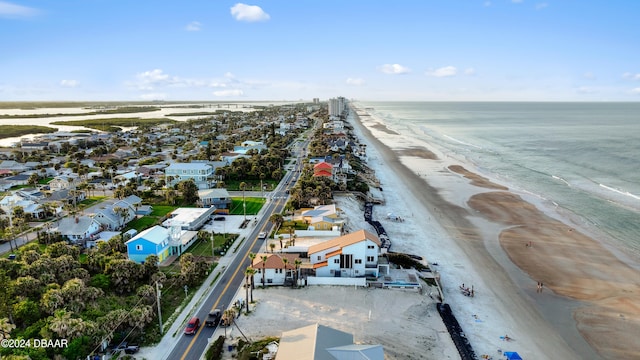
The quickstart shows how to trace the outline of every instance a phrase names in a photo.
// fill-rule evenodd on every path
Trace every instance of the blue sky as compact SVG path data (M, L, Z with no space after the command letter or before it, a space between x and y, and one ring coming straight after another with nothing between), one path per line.
M640 0L506 0L338 1L328 0L235 2L216 0L198 1L132 0L0 0L0 101L61 100L203 100L220 101L293 100L342 96L363 100L458 101L640 101Z

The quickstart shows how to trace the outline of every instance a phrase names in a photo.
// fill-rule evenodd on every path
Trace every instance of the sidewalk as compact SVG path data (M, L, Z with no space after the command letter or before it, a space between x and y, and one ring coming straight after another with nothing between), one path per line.
M219 259L218 264L214 270L203 282L203 286L194 295L188 304L177 317L170 328L164 330L165 334L160 342L154 346L141 348L139 352L135 354L134 358L139 359L151 359L166 360L181 336L186 323L199 308L204 300L210 293L212 289L218 282L212 284L213 279L215 279L218 274L222 274L237 255L236 253L229 251ZM239 234L238 240L245 238L244 242L249 240L247 236L254 228L253 224L238 232ZM214 341L217 337L220 331L225 329L218 328L214 334ZM263 216L264 206L257 216ZM237 291L243 290L241 286ZM237 293L234 299L238 298Z

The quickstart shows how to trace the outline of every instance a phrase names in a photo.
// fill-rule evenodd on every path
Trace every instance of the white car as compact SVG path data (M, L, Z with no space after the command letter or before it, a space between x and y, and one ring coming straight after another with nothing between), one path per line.
M266 239L267 235L267 233L265 232L260 232L258 236L258 239Z

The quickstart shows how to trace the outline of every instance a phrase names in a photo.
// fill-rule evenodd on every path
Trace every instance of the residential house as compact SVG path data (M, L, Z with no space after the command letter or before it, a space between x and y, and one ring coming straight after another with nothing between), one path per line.
M121 230L126 224L135 218L136 214L134 207L124 200L121 200L96 210L94 218L96 220L102 225L104 229L111 231Z
M125 242L129 259L138 263L143 263L149 255L156 255L161 263L163 261L170 255L170 248L169 244L170 240L170 233L169 229L157 225L143 231Z
M199 190L198 195L202 203L203 207L216 207L215 213L228 213L231 206L232 201L231 197L226 189L220 188L213 188L211 189Z
M58 225L58 231L62 236L66 237L69 242L80 245L85 245L86 241L95 240L101 229L100 224L94 218L87 216L78 216L74 217L68 217L61 219Z
M214 178L214 168L210 164L204 163L173 163L164 169L165 171L165 177L168 185L172 186L184 180L193 180L199 189L206 189L211 187L212 181Z
M234 146L234 148L233 152L240 154L246 154L251 150L256 150L258 153L262 151L267 149L267 147L263 142L249 141L245 141L239 146Z
M180 208L176 209L170 214L168 219L163 222L163 226L168 227L177 227L182 230L186 230L197 231L210 220L212 215L215 211L215 207L211 207L207 208Z
M332 172L333 168L334 167L330 164L326 162L322 161L314 165L313 172L313 176L316 177L327 177L332 178L333 176Z
M378 255L380 250L381 242L377 236L365 230L360 230L355 232L335 238L331 240L310 246L308 249L308 255L317 277L362 277L367 276L378 277L379 272L378 267Z
M51 190L56 191L66 189L72 189L76 187L76 185L80 183L80 179L76 176L68 175L60 175L53 178L48 184Z
M287 280L293 280L295 268L295 260L299 259L298 254L286 254L282 253L278 254L272 253L258 253L253 260L251 267L256 271L254 275L254 284L262 284L263 278L262 272L264 271L264 277L265 285L284 285ZM286 266L283 259L287 259ZM266 256L266 261L262 259Z
M277 360L297 360L301 359L310 360L384 360L384 351L382 345L358 345L353 343L353 335L348 333L315 323L311 325L299 328L289 331L282 332L276 356Z
M5 160L1 162L0 163L0 170L7 170L14 174L29 170L24 164L17 162L13 160Z
M313 209L302 211L301 215L305 223L309 225L309 230L342 230L345 220L339 217L335 204L330 204L328 205L323 205L317 206Z
M38 198L33 198L29 191L18 191L14 193L6 196L0 200L0 208L7 214L13 214L14 209L18 207L22 208L23 212L30 215L32 219L42 219L46 217L45 210L41 204L37 203Z
M31 175L22 173L17 175L11 176L4 179L6 183L11 185L10 187L16 186L27 185L30 176Z

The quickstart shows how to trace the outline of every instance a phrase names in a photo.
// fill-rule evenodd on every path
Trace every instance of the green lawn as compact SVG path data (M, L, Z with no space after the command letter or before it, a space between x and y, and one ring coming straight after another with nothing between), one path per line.
M159 221L159 217L144 216L140 218L132 221L128 223L126 228L122 231L126 231L130 229L134 229L140 232L154 225Z
M265 202L265 198L261 198L245 197L246 209L246 215L257 215L260 210ZM243 205L243 201L242 196L238 198L232 198L232 202L230 212L231 215L244 215Z
M173 211L178 208L177 206L159 205L153 205L153 210L150 216L161 217L162 217Z

